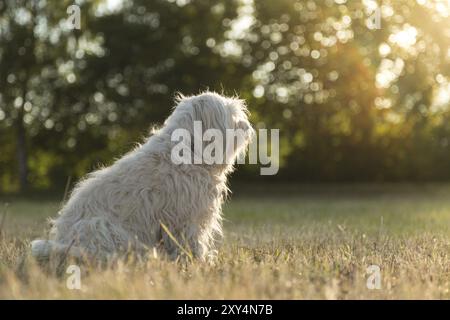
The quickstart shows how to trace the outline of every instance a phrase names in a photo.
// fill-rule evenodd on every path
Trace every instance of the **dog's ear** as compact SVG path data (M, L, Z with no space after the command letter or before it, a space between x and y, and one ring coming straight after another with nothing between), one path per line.
M204 101L195 97L185 97L179 96L177 100L178 104L173 115L173 119L168 119L167 124L172 126L173 130L183 129L183 141L184 149L190 149L190 157L193 163L201 162L203 147L203 133L205 129L205 119L202 115L205 109Z
M202 127L203 131L210 129L219 129L225 136L228 118L227 113L225 106L216 99L209 96L201 96L203 97L198 97L192 101L192 104L194 112L195 121L199 121L202 123Z

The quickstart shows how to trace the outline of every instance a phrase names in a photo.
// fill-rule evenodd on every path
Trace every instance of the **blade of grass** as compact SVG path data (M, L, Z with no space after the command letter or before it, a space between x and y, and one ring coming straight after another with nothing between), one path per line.
M66 202L69 191L70 185L71 184L72 176L69 176L67 180L64 193L62 201L62 205L63 204Z
M182 252L188 256L191 261L193 260L193 256L192 253L188 252L177 240L166 226L160 221L160 224L163 229L168 235L175 244L179 247Z

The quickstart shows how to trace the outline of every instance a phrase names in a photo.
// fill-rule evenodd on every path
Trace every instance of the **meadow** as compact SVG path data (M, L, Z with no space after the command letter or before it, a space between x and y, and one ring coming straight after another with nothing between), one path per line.
M192 262L187 264L154 257L144 262L122 262L105 269L82 270L80 290L69 289L66 284L69 273L58 277L42 271L27 254L29 241L45 234L47 218L55 215L61 203L56 199L35 197L29 198L0 196L0 299L268 299L450 299L450 185L425 184L345 185L285 185L233 186L233 194L224 209L225 238L218 248L217 260L209 263ZM367 268L372 265L380 267L380 289L369 289Z

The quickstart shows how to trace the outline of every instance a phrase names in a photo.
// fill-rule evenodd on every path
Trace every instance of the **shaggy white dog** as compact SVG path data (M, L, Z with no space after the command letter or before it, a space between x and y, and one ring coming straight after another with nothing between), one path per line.
M67 202L63 207L54 221L49 240L33 240L32 245L32 255L39 259L46 259L55 254L67 254L74 257L105 258L132 250L139 253L147 252L151 248L156 248L175 258L183 252L190 251L195 258L203 259L214 251L214 243L221 235L221 207L228 191L226 183L227 174L233 170L233 163L205 164L174 164L170 153L177 142L173 141L172 135L176 129L184 129L194 136L194 121L200 121L204 130L211 129L219 130L226 138L226 131L240 129L245 132L245 139L237 139L230 157L234 160L245 151L253 135L253 130L248 120L246 107L242 100L224 97L215 93L207 92L196 96L178 98L176 107L161 129L155 130L145 143L115 162L112 166L90 173L86 179L78 183Z

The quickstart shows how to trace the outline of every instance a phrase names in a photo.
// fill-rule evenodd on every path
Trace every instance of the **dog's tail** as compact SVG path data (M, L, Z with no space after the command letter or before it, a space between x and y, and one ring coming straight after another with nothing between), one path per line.
M82 258L83 255L80 249L74 246L59 243L53 240L43 240L39 239L31 242L31 254L36 260L41 261L47 261L54 257L65 258L69 257L78 258Z
M38 260L49 260L53 250L54 245L53 244L54 241L50 240L39 240L39 239L31 242L31 255Z

